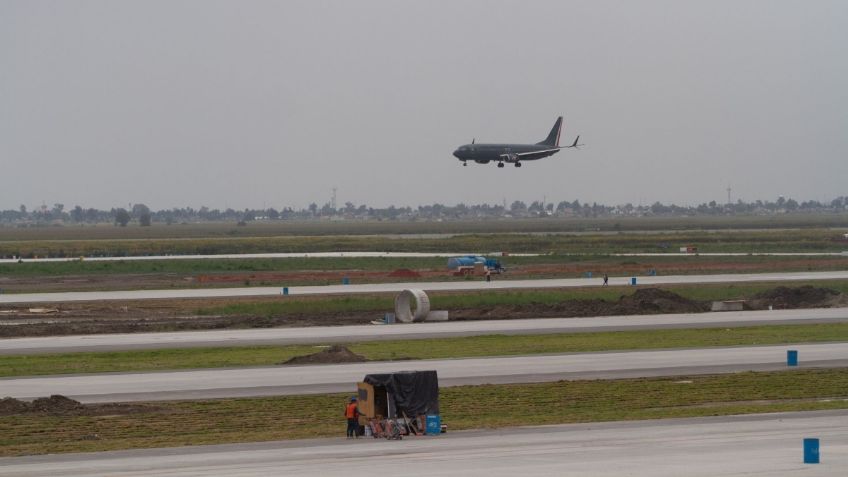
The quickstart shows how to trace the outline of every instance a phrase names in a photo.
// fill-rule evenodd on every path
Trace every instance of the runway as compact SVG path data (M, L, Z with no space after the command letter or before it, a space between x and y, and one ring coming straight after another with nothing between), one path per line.
M583 287L601 285L601 278L576 278L571 279L518 280L466 281L390 283L288 287L288 294L294 296L336 294L396 293L408 288L423 289L427 291L471 291L519 289ZM76 301L125 300L196 298L208 298L278 296L282 294L282 287L244 287L240 288L216 288L113 291L16 294L0 294L0 304L50 303ZM695 284L722 283L805 281L848 279L848 271L828 271L824 272L805 272L783 273L652 276L637 277L637 285ZM610 285L631 285L631 277L610 277Z
M654 329L733 327L764 325L830 323L848 321L848 308L813 309L648 315L637 315L579 318L542 318L536 319L469 321L383 325L287 328L275 328L174 332L81 335L0 339L0 355L110 351L172 348L312 344L399 339L415 339L502 334L509 335L617 331Z
M711 374L757 370L786 370L786 350L797 349L800 367L848 367L848 343L820 344L609 352L432 360L418 360L325 365L253 367L160 372L91 374L0 379L2 395L23 399L60 394L86 403L191 399L327 393L350 391L366 374L391 372L403 370L437 370L441 387L469 384L539 382L580 379L607 379L639 377Z
M570 476L699 477L767 475L772 476L824 476L843 475L848 467L848 411L818 411L802 413L784 413L701 418L578 424L449 433L438 436L409 438L399 441L326 439L53 455L0 459L0 475L27 477L44 475L81 476L148 476L179 475L185 477L215 475L242 477L274 475L371 477L377 473L397 474L411 477L431 475L497 477ZM802 441L806 437L820 438L820 464L804 464Z

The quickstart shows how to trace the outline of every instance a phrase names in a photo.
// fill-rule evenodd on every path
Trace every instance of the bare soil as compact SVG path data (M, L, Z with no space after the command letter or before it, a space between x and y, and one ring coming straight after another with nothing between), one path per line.
M775 308L785 308L789 309L800 308L809 308L832 307L848 306L848 297L841 293L830 289L807 285L799 287L789 287L781 286L756 294L749 302L749 306L759 309L766 308L771 305Z
M59 309L58 313L44 314L29 313L30 308L39 305L7 306L0 309L0 338L86 334L201 330L220 329L321 326L332 326L358 324L366 324L378 317L382 319L382 314L374 311L354 312L290 313L276 316L240 315L197 315L197 309L240 303L272 302L278 300L273 298L246 298L106 301L96 302L73 302L49 305Z
M409 269L398 269L388 274L388 276L396 278L400 277L405 278L421 278L422 276L421 272Z
M52 395L48 397L38 398L30 402L24 401L9 397L0 399L0 416L23 414L46 414L60 416L96 416L130 414L157 411L161 408L147 405L104 403L105 404L84 404L61 395Z

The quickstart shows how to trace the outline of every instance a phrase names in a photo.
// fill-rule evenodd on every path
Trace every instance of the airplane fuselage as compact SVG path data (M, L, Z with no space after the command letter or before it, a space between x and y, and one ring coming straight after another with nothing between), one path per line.
M560 151L557 149L551 150L551 146L532 144L490 144L481 143L477 144L466 144L459 147L453 154L456 157L461 161L473 161L482 164L486 164L493 161L497 162L501 161L511 163L528 160L535 160L550 156ZM525 157L518 156L520 154L525 155ZM537 153L531 155L525 153Z
M537 160L555 154L564 148L578 147L579 135L571 146L561 147L559 142L562 125L562 117L559 117L547 137L541 142L534 144L495 143L473 143L462 145L452 153L465 166L469 160L483 165L494 161L498 167L504 167L505 163L510 163L519 168L522 161Z

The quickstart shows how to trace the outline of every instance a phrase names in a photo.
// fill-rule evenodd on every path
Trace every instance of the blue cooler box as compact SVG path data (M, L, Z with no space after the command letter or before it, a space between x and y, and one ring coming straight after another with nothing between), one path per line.
M441 433L440 415L426 415L426 434L431 435L437 435Z

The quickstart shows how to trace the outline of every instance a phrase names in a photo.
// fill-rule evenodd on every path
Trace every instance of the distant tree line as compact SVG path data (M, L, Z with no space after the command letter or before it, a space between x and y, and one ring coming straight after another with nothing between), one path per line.
M757 201L720 204L714 201L693 206L668 205L657 202L650 205L634 205L630 203L613 206L595 203L582 203L578 200L554 202L533 201L529 205L519 199L509 204L445 205L441 204L423 205L415 208L390 206L385 208L375 208L346 202L343 207L333 208L329 202L320 207L315 203L298 210L291 207L235 210L230 207L224 210L201 207L197 209L189 207L152 211L144 203L106 210L76 206L69 210L59 202L50 207L43 205L32 210L21 204L17 209L0 210L0 224L26 226L31 225L111 223L121 227L130 225L149 226L153 223L233 222L244 225L252 221L307 220L467 220L472 219L550 217L575 217L592 218L599 217L759 215L770 215L790 213L832 213L845 212L848 207L848 197L842 196L827 203L811 200L801 202L781 197L774 201Z

